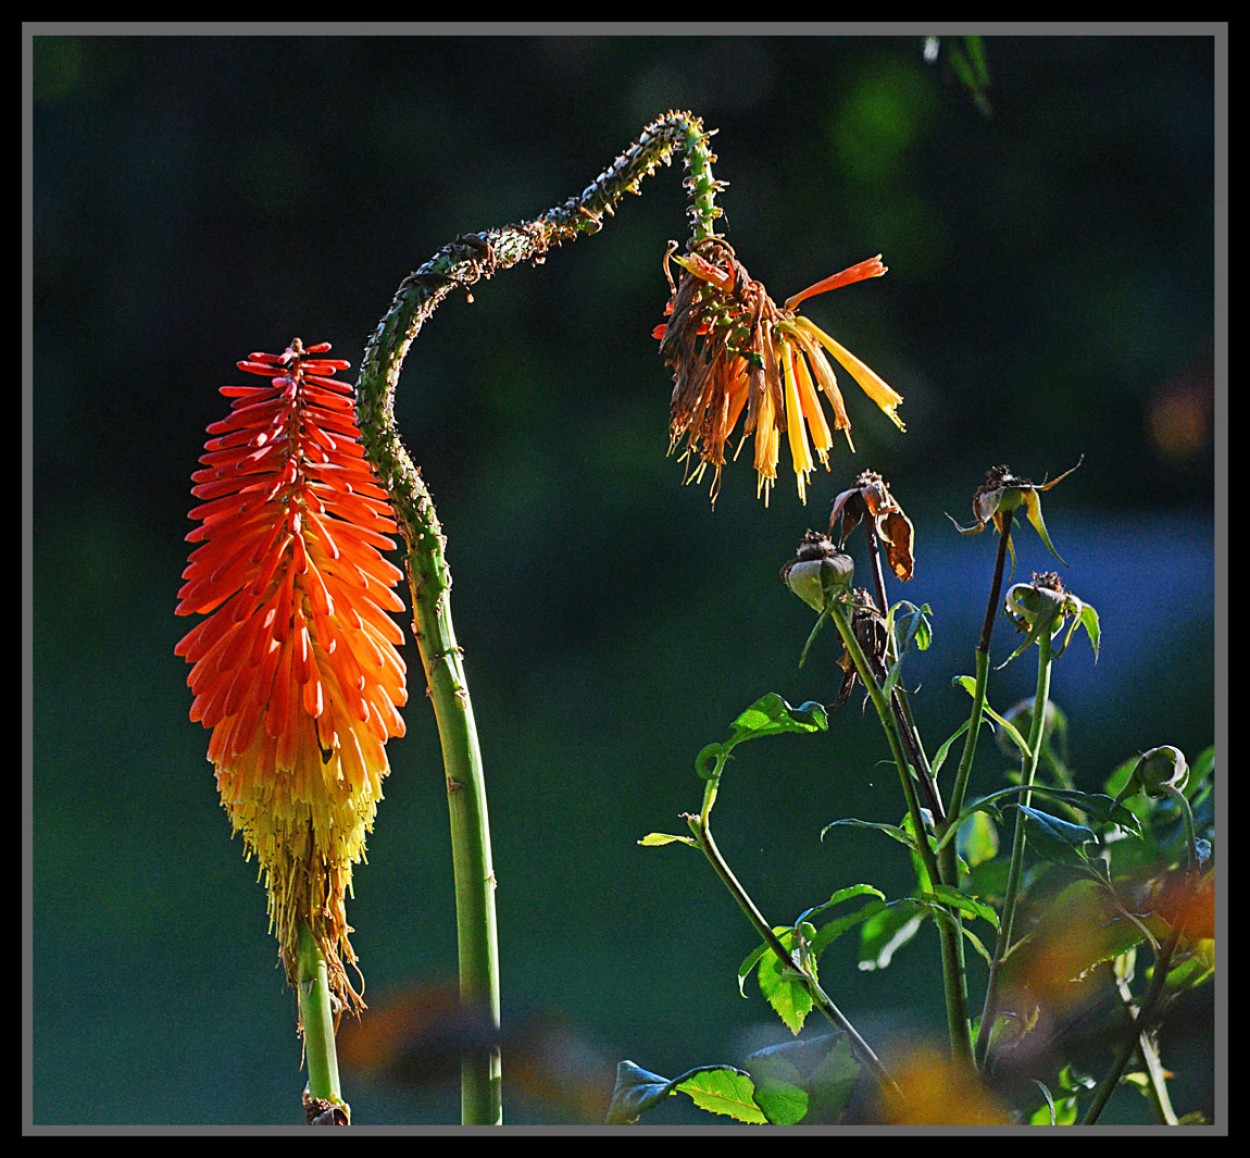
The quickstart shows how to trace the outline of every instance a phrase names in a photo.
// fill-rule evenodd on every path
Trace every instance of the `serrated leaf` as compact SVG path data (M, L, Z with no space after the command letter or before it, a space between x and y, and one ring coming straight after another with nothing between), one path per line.
M824 1058L813 1070L807 1084L809 1095L809 1120L830 1124L839 1122L854 1092L861 1069L860 1062L853 1056L848 1038L843 1034L837 1034ZM809 1046L816 1045L814 1040Z
M1113 823L1137 836L1141 834L1140 821L1130 809L1104 793L1091 793L1073 789L1053 788L1037 785L1033 787L1034 793L1066 804L1070 807L1085 813L1093 820L1103 823Z
M728 1067L701 1069L685 1079L679 1079L675 1088L691 1097L695 1105L712 1113L729 1117L746 1124L766 1124L768 1119L755 1100L753 1079L744 1072Z
M698 849L698 842L691 837L652 832L636 842L642 847L658 847L673 843L682 843Z
M1027 975L1044 975L1052 983L1064 985L1083 979L1096 967L1116 958L1152 936L1144 923L1126 913L1107 886L1088 877L1071 883L1049 900L1031 937L1019 943L1009 960L1012 968L1018 967Z
M735 744L766 736L791 733L810 733L827 730L828 720L824 705L809 700L795 709L777 693L770 693L757 700L731 724L731 743Z
M900 601L891 607L888 617L896 626L896 636L900 652L905 652L914 646L919 651L927 650L932 641L932 632L929 617L933 612L927 603L919 607L907 601Z
M950 831L959 829L962 850L962 827L978 813L986 813L1001 821L1000 802L1010 808L1012 800L1027 791L1041 797L1061 802L1088 815L1098 822L1115 824L1136 836L1141 836L1141 825L1136 815L1125 805L1102 793L1088 793L1072 789L1054 788L1036 784L1029 787L1018 785L998 790L968 804L961 812L956 825L951 825L939 846L944 845L950 838Z
M798 1069L784 1055L774 1052L760 1051L745 1058L745 1064L753 1079L755 1100L771 1124L792 1125L802 1121L807 1114L809 1098Z
M690 1095L697 1105L712 1112L731 1116L740 1121L761 1124L767 1120L752 1099L753 1082L746 1072L727 1066L699 1066L671 1080L625 1060L618 1063L615 1085L606 1119L608 1125L633 1124L642 1115L679 1090Z
M790 1031L797 1036L814 1005L812 994L806 980L793 963L781 961L775 952L770 951L760 959L757 976L761 992L770 1005ZM786 950L793 952L798 942L795 929L774 929ZM814 981L817 977L815 959L807 962Z

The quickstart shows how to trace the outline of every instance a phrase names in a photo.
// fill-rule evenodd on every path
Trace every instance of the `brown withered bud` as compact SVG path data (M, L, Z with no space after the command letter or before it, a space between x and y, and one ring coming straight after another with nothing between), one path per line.
M865 519L871 518L878 538L885 544L887 559L896 576L903 581L909 580L914 572L914 528L900 507L894 500L882 476L874 471L864 471L856 478L854 486L836 496L830 515L829 532L832 537L836 522L841 519L840 545L844 544L849 533Z
M889 639L885 617L881 613L868 589L862 587L854 589L851 620L851 627L856 639L868 660L877 683L883 683L887 675L887 654ZM843 706L858 680L858 675L851 653L845 649L837 662L844 673L843 683L833 707L835 711Z

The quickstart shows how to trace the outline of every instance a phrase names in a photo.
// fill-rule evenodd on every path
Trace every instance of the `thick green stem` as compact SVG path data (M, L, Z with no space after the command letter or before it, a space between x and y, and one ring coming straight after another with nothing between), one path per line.
M418 332L445 297L519 263L541 261L555 245L598 230L628 193L636 193L642 179L683 151L689 172L691 230L696 238L709 235L719 211L713 203L720 186L711 176L712 155L701 121L688 113L671 112L651 123L633 145L579 195L527 222L459 237L404 280L365 349L357 391L357 415L365 452L390 496L407 547L406 562L413 598L416 634L443 749L453 844L462 1002L468 1017L488 1015L497 1031L500 1011L494 875L492 866L483 769L461 653L452 625L450 602L451 577L445 555L446 542L429 491L400 438L394 415L395 393L405 357ZM499 1049L484 1047L463 1059L462 1120L465 1124L496 1124L502 1121Z
M1025 815L1018 808L1015 821L1011 857L996 947L991 960L985 999L976 1045L977 1062L983 1066L988 1054L997 1007L998 985L1003 964L1010 950L1019 897L1026 843ZM1039 653L1036 687L1028 738L1029 754L1023 761L1022 786L1019 802L1021 809L1029 806L1032 798L1031 791L1036 775L1048 706L1053 656L1050 633L1043 631L1037 640Z
M838 601L830 600L827 608L873 704L885 732L898 772L915 839L915 847L929 882L920 882L925 892L932 892L934 885L945 884L958 888L955 857L945 858L945 870L940 866L929 840L910 767L899 732L899 723L877 680L853 630L845 609ZM958 1064L970 1067L972 1062L972 1045L968 1008L967 983L962 941L962 920L957 912L947 909L936 922L941 945L943 976L952 1059ZM944 878L943 871L953 875Z
M341 1092L335 1042L334 1016L328 981L327 962L307 926L301 924L297 970L297 986L300 1021L308 1070L308 1097L345 1107Z

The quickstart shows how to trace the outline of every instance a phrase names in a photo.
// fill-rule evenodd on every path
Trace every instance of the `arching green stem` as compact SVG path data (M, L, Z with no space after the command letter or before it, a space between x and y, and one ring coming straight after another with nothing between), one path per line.
M430 493L401 440L394 415L395 393L406 354L420 329L447 295L520 263L540 260L556 245L599 230L627 193L637 193L640 181L678 153L685 153L691 199L689 214L695 238L710 235L716 215L715 195L721 186L712 177L709 137L700 120L688 113L670 112L659 118L583 192L529 221L456 238L404 279L365 349L357 391L357 414L364 449L389 494L406 544L405 561L412 593L416 635L443 750L451 824L457 907L461 998L467 1014L479 1019L485 1012L498 1029L500 1013L495 893L483 767L462 655L453 628L450 603L451 577L445 554L446 542ZM466 1124L502 1123L501 1064L498 1046L487 1046L464 1059L462 1073L462 1121Z

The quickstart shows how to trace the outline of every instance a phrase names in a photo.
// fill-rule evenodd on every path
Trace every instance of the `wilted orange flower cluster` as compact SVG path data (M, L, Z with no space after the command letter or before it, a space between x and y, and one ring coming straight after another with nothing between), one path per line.
M699 480L708 465L713 466L712 497L717 495L727 440L745 409L743 440L753 433L757 491L767 500L776 477L782 433L787 436L800 499L806 501L806 487L817 460L827 468L834 430L843 430L850 445L850 422L835 375L825 353L831 354L900 429L904 426L895 411L903 399L872 370L811 321L797 314L797 307L809 297L887 272L880 256L861 262L794 295L779 309L761 283L752 279L725 240L712 236L681 257L666 254L665 273L670 259L682 269L667 307L670 320L655 329L662 356L674 373L670 431L672 449L686 438L684 457L698 460L689 477ZM822 392L833 412L832 431L819 399Z
M197 545L186 568L177 613L209 615L182 639L175 651L194 665L187 681L195 696L190 717L213 730L208 751L225 809L266 879L272 921L289 979L294 979L300 924L307 925L329 962L331 985L341 1002L358 1003L341 962L355 963L344 909L354 863L361 859L389 767L384 742L405 732L397 708L406 702L405 666L397 650L403 635L388 613L404 608L393 589L403 574L379 553L393 548L394 522L384 489L378 485L360 447L349 384L332 378L349 363L324 357L329 343L304 348L297 338L282 355L252 354L238 369L269 379L264 385L222 387L233 401L230 416L212 425L192 492L202 502L190 514L201 523L186 538Z

